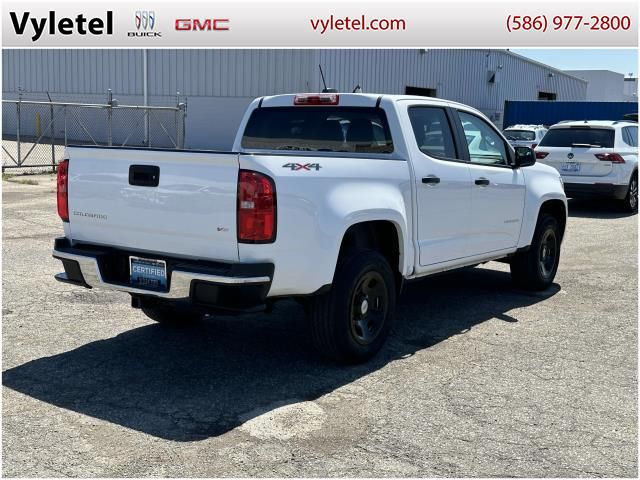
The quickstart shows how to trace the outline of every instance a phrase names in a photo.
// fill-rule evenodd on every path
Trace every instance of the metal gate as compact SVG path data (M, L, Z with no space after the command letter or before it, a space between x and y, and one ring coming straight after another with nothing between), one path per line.
M118 105L109 92L108 101L104 104L96 104L44 101L2 100L2 169L22 169L41 170L45 168L55 169L63 154L64 147L68 145L88 145L184 148L186 108L186 102L181 102L177 95L175 106Z

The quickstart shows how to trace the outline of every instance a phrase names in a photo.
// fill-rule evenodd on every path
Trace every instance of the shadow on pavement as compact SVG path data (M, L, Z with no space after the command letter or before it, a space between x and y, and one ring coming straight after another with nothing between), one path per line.
M592 199L569 199L568 204L568 216L571 217L600 219L611 219L624 218L636 214L622 211L619 203L614 200L604 199L590 200Z
M535 294L513 290L508 273L477 268L408 284L398 303L395 331L383 351L366 365L346 367L325 362L314 353L307 339L302 308L292 302L281 302L271 315L208 319L190 329L173 329L154 324L128 331L111 338L90 343L74 350L32 361L3 372L3 384L12 389L51 404L166 439L178 441L194 441L220 435L238 426L255 412L305 400L312 400L383 367L388 363L434 345L454 335L468 332L473 326L494 318L511 323L518 321L505 312L545 300L560 290L555 283L547 292Z

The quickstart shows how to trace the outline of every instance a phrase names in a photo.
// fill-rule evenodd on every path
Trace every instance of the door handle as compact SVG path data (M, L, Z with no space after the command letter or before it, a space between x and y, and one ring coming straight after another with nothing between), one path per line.
M475 180L475 185L482 186L489 186L490 184L490 180L486 178L482 177Z
M422 183L425 184L432 186L440 183L440 178L434 175L430 175L422 178Z
M129 169L129 184L131 185L149 187L157 187L159 184L159 180L160 170L158 166L146 165L131 165Z

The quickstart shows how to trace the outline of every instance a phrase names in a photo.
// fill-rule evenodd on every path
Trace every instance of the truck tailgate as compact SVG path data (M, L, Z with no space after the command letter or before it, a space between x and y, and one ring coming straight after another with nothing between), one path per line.
M69 161L69 229L71 240L134 250L162 253L170 255L226 261L238 261L236 226L236 204L239 163L237 154L167 150L82 147L71 147L66 150Z

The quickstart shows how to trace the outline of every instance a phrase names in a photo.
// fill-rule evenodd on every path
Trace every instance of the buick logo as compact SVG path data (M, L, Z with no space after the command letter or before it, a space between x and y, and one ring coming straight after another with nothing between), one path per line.
M568 153L567 156L567 158L571 160L572 159L574 158L574 154L572 153Z
M134 21L136 30L127 32L127 37L148 38L154 38L163 36L161 32L154 31L156 20L155 11L145 10L135 11Z
M155 12L143 10L144 11L135 11L135 26L137 30L153 30L155 25Z

